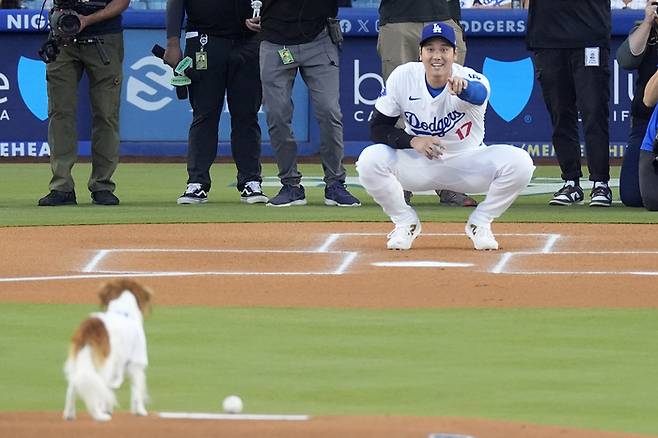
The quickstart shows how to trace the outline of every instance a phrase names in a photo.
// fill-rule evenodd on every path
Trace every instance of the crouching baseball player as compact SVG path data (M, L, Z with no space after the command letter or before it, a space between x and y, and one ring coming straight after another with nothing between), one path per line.
M361 184L390 217L396 227L388 236L388 249L410 250L413 240L421 233L421 225L415 210L405 202L403 191L449 190L469 193L486 192L486 197L469 216L465 229L476 250L497 250L499 246L491 230L491 223L509 207L530 181L534 168L531 158L524 150L508 145L484 145L484 118L490 90L488 80L482 75L469 68L454 63L456 56L456 38L452 28L442 23L431 23L423 28L420 43L420 62L411 62L400 66L393 71L375 105L375 110L370 123L371 139L377 143L364 149L356 163ZM394 127L400 116L405 116L405 130Z

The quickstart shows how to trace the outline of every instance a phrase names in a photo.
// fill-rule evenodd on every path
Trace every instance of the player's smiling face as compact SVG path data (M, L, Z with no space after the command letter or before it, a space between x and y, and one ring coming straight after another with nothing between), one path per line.
M447 79L452 75L452 66L455 60L456 54L455 48L444 38L438 37L426 42L420 49L420 58L425 68L427 80L434 87L442 87L447 83Z

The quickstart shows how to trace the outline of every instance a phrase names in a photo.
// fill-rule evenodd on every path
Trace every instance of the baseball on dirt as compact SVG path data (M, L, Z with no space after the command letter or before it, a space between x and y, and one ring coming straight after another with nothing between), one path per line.
M224 412L231 414L241 413L243 409L243 401L239 396L235 395L230 395L224 399L222 404Z

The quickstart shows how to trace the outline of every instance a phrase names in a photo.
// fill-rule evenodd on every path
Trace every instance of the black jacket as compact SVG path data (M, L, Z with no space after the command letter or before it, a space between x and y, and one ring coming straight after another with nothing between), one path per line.
M391 23L443 21L454 19L458 24L461 17L460 1L454 0L381 0L379 9L380 21L380 25Z
M249 1L245 0L169 0L167 4L167 14L166 21L167 37L179 36L183 16L187 15L186 30L219 37L237 40L251 37L256 34L248 29L244 23L245 19L252 17L253 12Z
M262 39L277 44L303 44L314 40L327 24L327 18L336 18L338 10L337 0L264 0L261 12Z
M550 48L564 48L609 47L611 30L611 15L610 0L532 0L529 5L528 16L528 24L526 40L529 49Z

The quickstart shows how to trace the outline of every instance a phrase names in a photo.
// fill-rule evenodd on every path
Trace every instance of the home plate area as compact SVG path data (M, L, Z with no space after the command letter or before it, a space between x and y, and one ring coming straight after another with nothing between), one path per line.
M411 251L389 251L384 249L386 235L381 233L343 232L309 235L309 239L318 243L306 248L281 249L282 245L278 248L243 248L237 247L207 248L106 248L94 251L91 259L82 270L84 276L137 276L157 277L234 275L239 276L331 276L360 273L372 270L393 269L404 271L415 270L422 274L423 270L468 270L497 275L625 275L651 276L658 275L658 250L643 248L632 250L621 248L595 250L602 243L590 236L573 236L554 233L496 233L503 249L490 252L475 251L463 233L423 233L415 242ZM633 258L633 264L619 264L619 258ZM204 264L196 264L194 259L203 260Z

